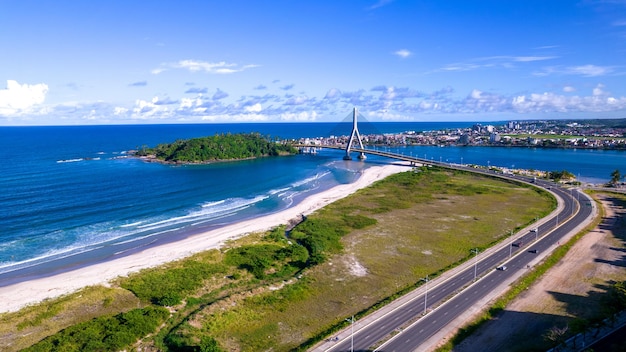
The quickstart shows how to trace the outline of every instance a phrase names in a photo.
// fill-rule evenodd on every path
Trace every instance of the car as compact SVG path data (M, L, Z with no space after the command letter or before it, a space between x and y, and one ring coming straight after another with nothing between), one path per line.
M523 245L523 241L518 241L514 243L513 242L512 246L517 247L521 247Z
M499 266L495 269L502 271L504 271L508 268L506 266L502 265L503 266Z
M533 249L528 252L536 254L538 253L538 250L537 249Z

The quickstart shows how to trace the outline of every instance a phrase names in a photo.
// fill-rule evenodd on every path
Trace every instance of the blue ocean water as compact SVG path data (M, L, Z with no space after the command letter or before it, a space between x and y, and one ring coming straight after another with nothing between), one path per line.
M310 195L338 184L355 182L363 168L389 161L382 158L370 157L364 162L342 160L343 152L326 150L314 155L303 155L191 166L175 166L144 162L127 156L126 152L144 145L150 146L179 139L224 133L253 132L283 138L316 137L350 133L350 125L340 126L330 123L285 123L277 124L134 125L130 126L0 127L0 286L34 276L47 275L70 268L108 259L161 243L176 240L196 232L280 211ZM626 166L626 153L617 151L476 147L402 147L389 150L440 161L548 170L568 170L587 182L606 182L615 168ZM372 123L373 132L384 133L431 130L472 126L472 122L441 123Z

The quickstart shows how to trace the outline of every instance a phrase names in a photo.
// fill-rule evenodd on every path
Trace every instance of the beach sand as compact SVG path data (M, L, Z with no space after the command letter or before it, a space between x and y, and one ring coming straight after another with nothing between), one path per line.
M358 180L350 184L344 184L311 196L289 209L270 215L245 221L195 235L179 241L147 249L137 253L105 262L83 267L56 275L22 282L0 288L0 313L16 311L26 306L40 302L46 299L62 296L76 291L87 286L100 285L107 285L111 280L146 268L153 267L189 256L193 254L222 246L226 240L240 237L250 233L265 231L282 224L286 224L293 220L309 214L337 200L345 197L375 182L395 173L410 170L406 164L389 164L387 165L370 167L364 170Z

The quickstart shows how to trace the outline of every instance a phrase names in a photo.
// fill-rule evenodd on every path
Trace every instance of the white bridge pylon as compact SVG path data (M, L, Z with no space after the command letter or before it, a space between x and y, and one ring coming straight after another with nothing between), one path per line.
M352 130L346 149L346 155L342 158L345 160L352 160L350 153L353 143L356 137L358 142L361 149L365 149L364 148L360 134L358 130L357 123L357 109L355 106L353 109L353 126ZM362 160L366 159L366 155L362 152L360 152L358 158L358 159Z

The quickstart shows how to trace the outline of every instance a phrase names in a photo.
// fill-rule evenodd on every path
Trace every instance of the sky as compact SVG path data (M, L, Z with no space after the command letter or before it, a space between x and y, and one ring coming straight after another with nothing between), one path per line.
M626 118L626 0L205 0L201 1L77 0L0 0L0 125L76 125L105 124L273 122L338 122L350 115L354 106L369 121L486 121L597 118Z

